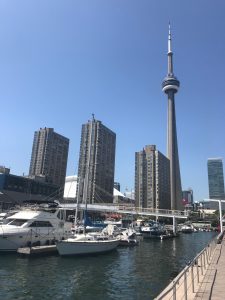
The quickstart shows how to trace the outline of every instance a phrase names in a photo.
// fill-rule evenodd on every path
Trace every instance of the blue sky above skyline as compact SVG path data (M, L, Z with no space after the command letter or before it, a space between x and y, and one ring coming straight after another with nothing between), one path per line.
M225 98L223 89L225 80L225 40L224 36L225 20L224 16L225 2L221 0L215 2L206 0L190 1L109 0L51 1L10 1L2 0L0 4L0 95L2 128L0 158L0 164L11 168L11 173L19 175L28 174L34 131L42 127L53 127L55 131L69 138L70 144L67 175L76 174L78 165L81 125L89 120L92 114L117 134L115 181L121 182L121 190L134 188L134 173L135 151L140 151L145 145L155 144L158 150L166 155L167 107L167 99L161 88L161 84L167 72L167 49L168 21L172 24L172 44L174 55L174 72L182 85L176 97L176 108L178 143L182 185L182 189L193 188L195 201L208 196L207 159L213 157L225 157Z

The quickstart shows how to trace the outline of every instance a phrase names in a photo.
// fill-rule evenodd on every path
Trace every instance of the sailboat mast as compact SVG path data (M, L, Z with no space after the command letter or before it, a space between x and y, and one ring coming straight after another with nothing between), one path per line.
M77 222L78 211L80 195L80 189L79 178L77 178L77 182L78 186L77 191L77 195L76 208L75 213L74 224L74 228L76 228Z
M88 147L88 157L86 167L86 169L84 181L84 187L83 200L85 201L81 201L85 203L85 212L87 212L87 202L88 192L89 182L90 164L90 160L92 147L93 135L93 125L95 121L93 113L92 115L93 119L91 120L90 125ZM84 223L84 225L84 234L86 227Z

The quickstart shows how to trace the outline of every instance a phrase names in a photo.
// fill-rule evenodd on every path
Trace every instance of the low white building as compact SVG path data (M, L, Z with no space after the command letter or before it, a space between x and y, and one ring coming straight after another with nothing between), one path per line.
M72 175L74 176L67 176L65 180L64 190L64 194L63 198L68 200L72 200L76 198L77 186L78 176L76 175ZM121 199L125 198L125 197L121 192L114 188L114 192L113 190L114 196L114 203L117 202L118 202L118 198Z
M65 180L64 191L64 193L63 198L66 199L75 199L76 195L77 187L77 175L72 175L74 176L67 176Z

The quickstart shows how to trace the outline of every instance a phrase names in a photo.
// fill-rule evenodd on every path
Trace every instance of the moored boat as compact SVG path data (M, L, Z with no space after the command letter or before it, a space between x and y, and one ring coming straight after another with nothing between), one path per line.
M128 228L120 232L119 237L120 237L120 241L119 245L124 246L133 246L138 245L139 242L137 238L136 231L132 228Z
M97 254L111 251L113 250L119 245L120 239L107 232L105 227L105 229L100 233L99 232L93 233L86 233L76 234L72 237L65 240L57 241L56 246L58 251L61 256L82 255L93 254ZM110 227L109 230L110 232Z
M181 232L184 233L190 233L194 232L194 229L192 225L190 224L184 224L181 228Z
M161 238L159 237L166 234L166 231L163 225L158 222L154 221L151 221L149 222L143 226L142 225L140 231L142 234L144 239L145 238Z
M24 207L19 211L5 219L5 223L0 225L0 251L17 251L17 249L23 247L27 247L50 244L54 244L56 240L59 240L68 237L71 233L71 223L65 221L65 216L64 211L59 208L54 208L38 206L30 206L28 207Z

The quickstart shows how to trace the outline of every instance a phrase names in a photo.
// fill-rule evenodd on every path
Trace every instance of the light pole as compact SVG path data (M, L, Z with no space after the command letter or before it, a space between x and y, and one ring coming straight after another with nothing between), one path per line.
M220 221L220 232L223 232L222 216L222 207L221 202L225 202L225 200L215 199L204 199L204 201L208 201L217 202L219 203L219 207Z

